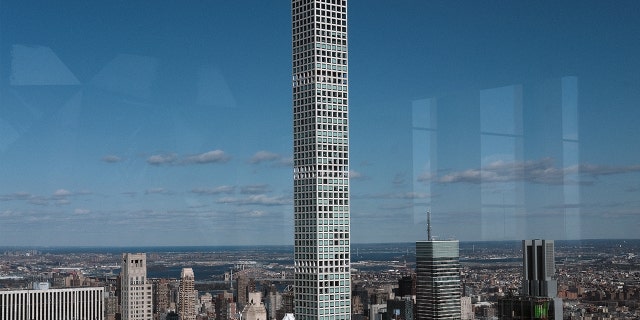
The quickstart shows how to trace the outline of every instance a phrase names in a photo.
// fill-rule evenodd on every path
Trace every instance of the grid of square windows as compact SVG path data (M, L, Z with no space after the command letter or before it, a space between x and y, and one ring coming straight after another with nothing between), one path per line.
M293 81L294 221L294 233L295 283L294 290L295 314L297 319L341 320L350 318L350 298L349 179L348 102L348 54L347 49L346 0L292 0Z

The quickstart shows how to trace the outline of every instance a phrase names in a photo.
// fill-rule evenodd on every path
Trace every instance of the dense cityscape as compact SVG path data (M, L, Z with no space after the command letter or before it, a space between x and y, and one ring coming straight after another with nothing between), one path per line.
M267 89L262 93L290 96L289 123L273 121L272 127L291 129L284 143L275 143L257 128L255 137L244 137L253 124L237 125L248 114L265 123L269 116L228 107L237 103L220 73L212 66L190 70L200 82L192 88L176 85L176 106L194 91L201 114L187 109L155 114L154 103L162 103L182 67L163 68L153 59L121 54L103 67L90 67L95 77L84 85L49 48L12 43L10 86L77 86L59 98L63 110L51 119L59 120L70 141L82 141L79 127L93 133L73 151L85 156L88 149L107 144L101 138L117 133L130 147L94 150L102 163L85 172L54 156L65 170L51 170L62 177L73 175L104 187L105 192L85 190L76 180L74 192L60 187L46 197L36 172L31 179L31 192L2 189L0 220L0 280L0 320L525 320L640 320L640 241L636 237L637 181L624 175L640 172L632 151L618 164L592 164L606 143L591 143L579 128L586 118L579 110L589 98L589 78L567 72L529 82L513 77L491 82L490 87L474 85L411 101L397 119L375 119L371 135L352 145L351 90L347 0L290 0L291 68L285 81L291 92ZM15 142L27 137L37 145L45 134L30 136L31 116L41 122L38 104L53 101L48 94L10 89L15 119L0 120L1 155L8 159ZM245 157L233 170L222 167L232 161L231 153L220 148L199 152L178 148L202 139L194 149L211 148L211 139L190 131L197 119L208 135L218 136L203 109L220 104L226 105L217 121L230 132L219 138ZM140 151L135 139L150 116L157 116L148 141L174 140L177 152L166 151L160 142L154 151ZM380 162L369 172L384 171L390 178L387 193L371 187L381 182L354 169L367 168L382 153ZM17 245L45 242L54 235L63 243L114 241L138 246L97 246ZM116 104L129 113L131 105L140 106L138 118L105 120ZM191 243L223 243L230 246L171 246L173 239ZM178 123L160 139L155 131L164 131L163 120ZM374 155L361 158L351 156L354 145ZM0 177L21 181L23 173L4 172ZM431 209L442 228L433 237ZM385 67L404 59L396 56L379 64ZM130 165L116 174L108 171L120 164ZM126 130L112 130L112 124L132 125ZM138 192L122 189L133 180ZM149 71L143 74L130 71L142 65ZM616 225L598 228L613 216ZM175 48L187 51L199 40ZM48 64L51 78L39 77ZM16 155L12 166L21 166L20 152ZM274 153L263 148L282 148L289 151ZM390 126L395 120L402 124L402 131ZM173 170L165 178L158 168ZM109 134L92 129L103 125ZM173 136L187 131L183 141ZM393 47L386 39L379 46ZM262 43L260 55L270 47ZM245 245L263 240L265 245ZM15 187L29 189L29 182Z
M119 319L120 304L118 276L121 272L123 251L146 250L148 278L153 287L153 300L152 307L154 319L170 319L178 311L181 273L183 268L191 269L195 277L194 311L197 319L217 320L248 319L246 313L256 308L264 308L265 319L282 319L288 313L293 313L291 287L293 278L291 246L278 247L112 248L3 248L0 266L0 291L32 288L33 283L49 282L51 289L94 287L105 288L104 305L105 319ZM563 300L564 319L639 319L640 312L640 240L585 240L581 241L556 241L555 261L557 270L558 296ZM352 266L353 287L351 293L352 319L391 320L393 315L389 306L406 296L415 299L415 272L416 260L415 243L355 245ZM463 319L497 319L498 299L519 294L522 278L522 255L520 242L461 242L460 247L460 279L463 293L462 298L470 300L470 313ZM250 303L249 293L257 293L261 300ZM404 319L415 319L402 311ZM414 310L412 301L408 309Z

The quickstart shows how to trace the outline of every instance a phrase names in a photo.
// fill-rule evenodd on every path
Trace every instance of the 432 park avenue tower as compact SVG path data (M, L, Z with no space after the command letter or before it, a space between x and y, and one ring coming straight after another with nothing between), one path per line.
M292 0L293 122L294 186L294 258L295 262L294 311L297 320L350 320L350 245L348 105L347 46L347 0Z

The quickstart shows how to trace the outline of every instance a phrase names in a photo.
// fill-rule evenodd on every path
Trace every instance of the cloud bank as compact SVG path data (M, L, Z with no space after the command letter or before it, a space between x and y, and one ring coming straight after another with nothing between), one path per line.
M455 183L470 183L474 184L502 182L512 182L521 181L539 184L557 185L569 183L591 183L588 181L575 181L571 175L578 175L587 176L591 178L597 178L601 176L640 172L640 165L614 166L609 166L589 164L582 164L560 168L554 166L554 161L550 158L535 160L506 162L508 161L494 161L480 168L471 169L451 172L440 176L434 176L429 173L423 173L416 180L420 182Z
M199 164L222 163L228 162L231 158L228 154L223 151L218 149L198 154L180 157L175 153L169 153L152 155L147 158L147 163L154 166L171 165L184 165Z

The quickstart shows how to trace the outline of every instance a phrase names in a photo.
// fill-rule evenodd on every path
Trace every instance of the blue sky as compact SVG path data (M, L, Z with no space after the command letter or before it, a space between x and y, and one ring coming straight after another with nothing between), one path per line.
M292 199L291 33L289 1L250 1L146 2L116 1L45 3L5 0L0 2L0 245L175 245L292 244ZM349 4L350 147L352 236L353 242L395 242L425 239L426 209L433 210L433 230L437 237L463 240L637 238L640 227L640 45L637 1L566 1L562 2L390 1L352 0Z

